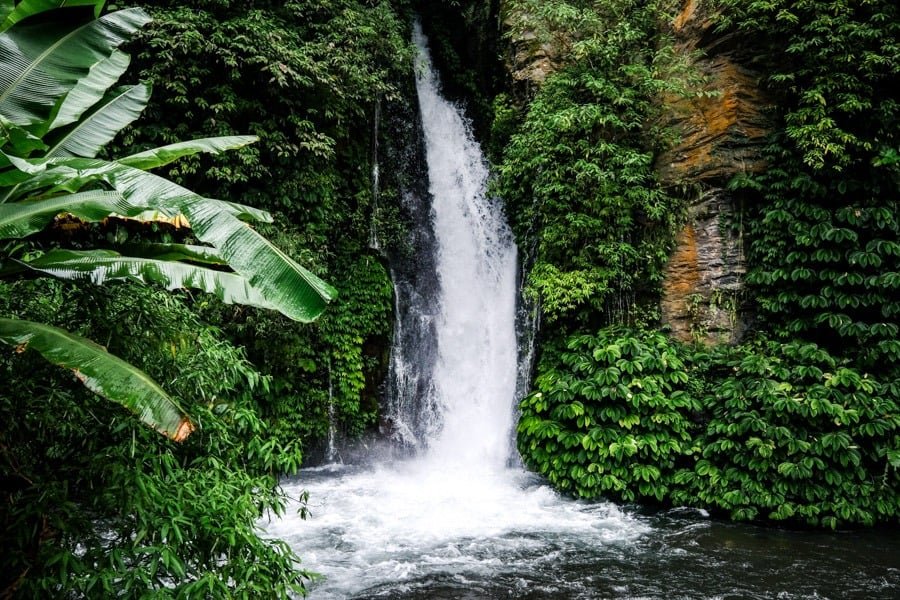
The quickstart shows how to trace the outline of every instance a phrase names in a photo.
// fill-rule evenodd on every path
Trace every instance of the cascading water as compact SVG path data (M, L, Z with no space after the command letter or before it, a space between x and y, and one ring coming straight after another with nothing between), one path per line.
M428 57L425 38L417 24L413 38L419 50L416 68L416 83L425 138L439 289L436 310L425 320L420 311L409 311L411 318L398 324L399 329L424 328L436 335L436 355L429 385L406 381L419 393L416 422L402 427L427 447L410 460L357 467L330 465L305 471L296 489L309 491L311 517L305 522L289 516L269 526L270 533L294 543L307 568L325 574L326 580L314 587L314 598L344 598L399 581L406 585L431 572L494 569L497 551L512 557L515 549L533 551L536 544L520 539L523 534L545 531L581 531L597 541L638 536L644 528L611 505L587 507L561 501L554 492L533 482L523 471L508 468L517 376L516 315L516 248L498 205L485 195L489 170L460 110L442 98ZM397 412L394 426L409 418ZM404 368L404 360L393 360L395 370ZM488 558L479 554L493 547Z
M446 468L495 469L504 467L510 449L508 443L515 389L517 357L515 326L516 296L516 251L510 231L498 206L487 197L486 188L489 173L481 152L458 109L440 96L438 84L425 50L426 46L421 30L417 26L413 40L419 48L416 84L424 128L434 227L437 243L437 268L440 285L437 330L438 361L433 373L434 401L441 409L433 412L440 420L433 429L440 431L430 443L427 459Z
M415 41L420 51L416 73L432 200L431 223L417 237L429 241L416 261L421 273L406 273L397 284L397 314L388 419L396 441L415 451L405 460L383 460L364 465L331 464L304 470L299 480L283 486L290 496L309 492L309 516L305 521L295 512L267 524L268 535L286 540L303 559L303 567L325 577L311 584L311 599L384 598L409 599L508 598L822 598L819 585L833 573L854 571L853 581L839 587L831 576L828 591L844 598L863 588L870 599L889 589L883 564L899 554L896 541L879 538L874 547L866 540L851 547L878 549L855 559L844 536L840 552L832 552L816 538L786 539L782 533L714 524L696 511L676 510L644 517L606 503L583 503L561 497L511 462L511 434L517 378L516 321L516 251L499 209L485 195L486 165L459 111L440 96L420 28L416 27ZM534 314L520 311L520 322Z

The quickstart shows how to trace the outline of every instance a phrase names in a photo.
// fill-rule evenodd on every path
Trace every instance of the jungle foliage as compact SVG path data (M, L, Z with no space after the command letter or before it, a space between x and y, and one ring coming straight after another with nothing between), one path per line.
M661 333L612 327L593 335L572 335L561 348L545 349L535 388L520 404L519 447L526 462L563 490L584 498L612 497L631 502L663 503L712 509L738 520L766 519L830 527L891 522L900 515L900 497L897 493L900 456L896 443L900 386L896 378L869 375L813 343L765 341L704 351L674 343Z
M5 141L19 152L3 173L18 171L2 225L12 238L29 237L3 246L6 277L0 285L0 313L94 339L156 380L191 417L197 430L180 445L165 440L88 394L68 372L54 372L29 353L0 355L0 411L2 418L3 548L2 590L20 597L285 597L302 592L305 574L287 544L259 537L258 519L286 505L277 481L299 469L304 443L325 436L329 401L346 432L357 433L374 421L376 392L391 325L391 286L381 258L367 248L373 211L371 184L372 110L398 100L395 76L409 77L406 21L389 3L346 2L241 3L213 2L147 7L155 19L126 50L132 54L130 68L123 52L110 55L111 83L122 75L143 81L128 88L155 93L140 121L125 130L96 158L40 158L47 147L39 135L4 123ZM118 197L48 206L36 216L16 205L32 187L23 177L95 194L107 186L128 197L118 185L129 180L137 192L161 191L152 185L168 177L165 199L179 201L178 208L219 206L214 198L237 198L260 209L226 202L228 220L275 217L278 222L257 227L273 243L330 279L343 281L341 298L327 318L301 328L286 316L244 305L272 308L269 301L233 303L246 287L227 285L228 261L197 241L234 250L197 228L206 212L186 215L194 230L183 227L182 215L154 203L154 214L130 214ZM200 137L234 140L248 132L263 140L249 147L245 136L234 153L196 157L176 140ZM145 287L89 285L91 269L71 259L85 254L100 277L204 289L215 294L166 293ZM186 271L137 270L120 262L127 252L140 259L175 261L194 272L209 268L208 279L191 278ZM76 2L64 22L90 18L95 3ZM115 203L115 213L144 219L104 219L105 200ZM33 277L62 269L72 274L67 282ZM156 179L127 180L146 168L157 168ZM57 168L76 178L67 184ZM14 27L41 26L27 19ZM252 230L240 221L239 237ZM60 3L27 3L51 9ZM383 232L403 230L390 223Z
M314 326L300 326L277 315L204 301L196 306L205 320L216 323L235 341L245 346L251 361L273 378L268 392L262 393L261 408L287 442L299 434L309 448L326 437L330 403L340 433L354 437L376 421L378 388L386 368L392 318L392 289L382 255L368 247L373 218L386 253L399 243L402 221L394 209L397 191L383 175L380 204L375 210L372 183L373 135L386 136L374 126L376 112L387 113L408 94L403 87L410 78L409 24L403 2L344 0L325 3L313 0L185 3L155 0L143 3L155 20L132 45L133 73L154 85L154 98L140 126L125 132L119 143L124 147L142 148L168 143L175 138L248 134L260 136L260 142L213 162L201 156L181 161L162 173L176 181L189 181L194 189L213 198L235 193L247 203L270 211L276 219L263 232L338 288L338 297Z
M247 360L244 351L224 340L222 331L199 320L181 301L167 292L150 288L73 284L47 279L0 283L0 311L14 310L24 318L67 327L80 323L75 332L105 341L109 351L138 366L164 386L189 413L199 428L185 442L174 444L73 382L72 378L35 355L3 356L0 362L0 417L3 421L2 453L3 515L3 590L17 598L44 598L65 595L94 598L123 597L284 597L302 590L304 577L293 552L283 542L261 539L256 523L266 511L280 512L287 500L277 486L281 474L295 472L301 461L301 446L275 442L271 428L260 418L255 397L270 384Z
M520 242L534 253L529 282L548 323L534 391L522 401L518 445L526 462L562 489L582 497L710 507L739 520L766 519L829 527L895 522L900 512L900 444L897 282L900 265L898 126L897 80L900 73L897 9L894 2L720 1L716 18L721 31L755 43L764 86L777 107L776 127L765 150L769 167L759 174L736 177L729 186L747 205L749 292L756 317L753 334L740 346L705 350L680 346L649 330L656 325L651 310L632 312L631 319L610 307L610 299L634 297L652 307L680 202L654 184L651 164L667 133L654 127L652 97L673 81L653 68L679 69L666 61L667 43L655 34L664 6L568 2L518 3L534 21L523 21L522 31L554 33L566 59L538 90L519 124L514 124L515 104L501 98L496 105L495 130L513 132L500 167L500 185ZM604 49L619 59L606 62L591 49L593 19L600 19ZM608 326L625 321L644 325L632 331ZM642 51L625 43L639 40Z
M653 158L664 142L664 132L654 124L659 109L652 100L664 90L678 90L678 78L673 76L677 65L669 59L668 42L660 36L660 2L521 2L510 3L525 16L514 24L510 34L534 33L539 41L558 46L565 61L540 87L502 154L496 191L505 201L513 230L532 263L526 290L539 304L546 322L560 332L595 327L608 320L627 323L641 318L641 307L657 293L679 213L679 201L655 182ZM507 113L501 97L496 110L502 116ZM509 129L507 114L507 123L499 122L494 131Z

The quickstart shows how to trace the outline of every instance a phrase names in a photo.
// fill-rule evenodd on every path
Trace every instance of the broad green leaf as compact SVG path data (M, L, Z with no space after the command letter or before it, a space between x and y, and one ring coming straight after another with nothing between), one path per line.
M118 11L77 27L65 22L44 23L18 26L0 34L0 114L18 125L27 126L48 120L57 102L82 79L87 76L94 65L110 56L114 49L131 38L133 33L152 19L141 9L136 8Z
M89 182L102 181L113 187L131 206L157 210L168 216L184 215L198 240L215 247L233 270L247 279L275 309L292 319L307 322L319 316L326 306L337 294L336 290L301 266L238 218L247 207L202 197L170 181L150 173L115 162L78 158L57 158L30 160L6 157L18 168L51 185L84 185Z
M228 265L214 248L203 246L168 243L141 243L139 244L127 244L120 247L123 252L130 256L160 260L183 261L190 261L213 265Z
M0 318L0 341L15 346L18 353L30 348L38 352L51 363L72 370L80 381L93 392L125 407L136 414L141 421L176 441L182 441L193 431L194 426L176 403L143 371L111 354L94 342L61 329L40 323L16 319Z
M0 32L4 31L16 23L28 17L58 8L63 7L86 6L94 6L94 18L99 17L106 0L21 0L13 10L6 11L6 6L12 7L14 1L10 0L0 5Z
M4 159L16 168L0 173L0 187L13 186L5 195L0 190L0 204L12 199L38 194L42 197L54 195L64 192L76 192L87 185L102 181L109 183L109 173L117 170L117 163L99 160L62 157L26 160L0 153L0 159ZM178 202L173 203L170 199L183 197L178 194L167 193L162 197L156 197L152 194L133 195L128 198L131 202L129 210L120 214L141 221L161 221L187 227L187 222ZM161 177L153 176L154 183L167 190L170 185L182 190L194 198L216 204L239 219L272 222L272 215L266 211L237 203L201 197ZM139 176L142 171L131 169ZM148 204L136 203L143 201Z
M230 304L241 304L270 309L275 308L240 275L186 263L148 258L125 256L110 250L77 251L58 249L46 253L38 258L21 264L34 271L62 279L89 281L96 285L102 285L110 281L128 281L162 286L170 290L188 288L198 289L216 296L224 302Z
M18 156L26 157L32 152L36 150L45 151L47 147L40 138L35 136L23 128L16 125L0 115L0 147ZM7 166L9 161L5 161L2 166Z
M225 136L223 137L205 138L173 144L152 149L123 158L117 159L119 163L140 169L147 170L166 165L182 157L202 152L207 153L218 154L224 151L235 149L254 143L260 139L256 136Z
M66 94L53 120L48 129L52 130L76 122L88 110L103 98L106 93L118 80L127 69L131 60L128 54L115 50L110 56L94 65L87 76L79 80L77 84Z
M185 208L185 213L196 236L202 241L216 247L232 269L246 277L252 286L260 290L265 298L278 310L292 319L307 322L316 319L337 294L335 289L295 262L269 241L234 216L207 203L195 203Z
M150 96L150 88L146 83L118 88L105 97L90 113L84 116L71 128L67 130L57 139L51 142L46 155L50 157L65 156L78 156L92 158L124 128L138 118L145 107Z
M127 203L118 193L112 191L94 190L80 193L54 197L36 201L0 204L0 239L20 238L42 230L58 215L68 213L84 221L95 222L103 220L113 214L130 217L129 213L140 214L143 209L136 209Z

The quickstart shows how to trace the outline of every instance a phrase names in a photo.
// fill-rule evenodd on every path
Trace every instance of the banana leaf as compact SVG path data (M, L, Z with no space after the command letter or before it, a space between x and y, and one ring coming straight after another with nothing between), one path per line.
M240 275L186 263L137 257L125 256L110 250L79 251L56 249L30 261L16 261L30 270L61 279L89 281L97 286L112 281L128 281L136 283L158 285L170 290L189 288L198 289L216 296L225 303L248 305L272 310L272 305Z
M40 138L32 134L23 128L16 125L0 115L0 147L17 155L26 157L32 152L36 150L45 151L47 147ZM5 161L2 166L7 166L9 161Z
M113 50L133 36L134 32L151 20L144 10L136 8L117 11L77 27L65 22L30 24L24 23L0 34L0 114L20 126L34 125L48 120L61 97L76 85L78 81L87 76L94 65L110 56Z
M224 137L203 138L190 141L176 143L156 148L128 156L124 158L116 159L119 163L143 170L147 170L166 165L182 157L202 152L207 153L218 154L224 151L235 149L254 143L260 139L256 136L222 136Z
M145 108L150 96L150 89L148 84L139 84L132 86L124 86L114 90L72 127L64 132L59 138L51 141L46 156L78 156L92 158L124 128L138 118Z
M91 222L100 221L114 214L128 216L130 211L136 215L141 213L143 209L136 209L127 203L122 196L113 191L94 190L86 192L54 197L36 201L0 204L0 239L20 238L42 230L58 215L68 213L84 221Z
M204 246L168 243L134 243L121 245L119 249L129 256L175 261L188 261L205 264L226 266L227 264L214 248Z
M128 54L115 50L110 56L94 65L86 77L82 78L65 96L48 129L52 130L76 122L88 110L103 98L106 93L118 80L128 67L131 59Z
M115 162L78 158L57 158L30 160L6 157L18 168L46 184L54 185L102 181L111 186L133 206L146 206L172 216L177 213L184 214L198 240L214 247L233 270L247 279L275 309L292 319L307 322L316 319L337 294L335 289L298 264L237 217L234 205L202 197L170 181L150 173Z
M77 378L91 391L111 401L119 404L136 414L141 421L175 441L182 441L193 431L194 426L173 399L143 371L109 353L101 346L87 339L49 325L17 319L0 318L0 340L15 347L18 353L30 348L38 352L51 363L72 370Z
M89 184L108 181L110 172L116 171L116 163L94 159L79 159L62 157L26 160L0 152L0 158L15 168L0 173L0 187L14 186L4 194L0 189L0 205L9 200L29 196L24 202L32 202L49 198L63 192L75 192ZM182 197L175 193L163 198L148 194L131 196L129 206L119 215L143 221L161 221L183 226L187 226L187 219L181 211L178 203L171 202L171 198ZM241 220L252 220L269 223L273 221L271 214L264 210L232 202L206 198L187 192L193 197L216 205ZM188 191L165 179L153 175L156 184L167 183L176 188Z
M4 31L16 23L28 17L44 12L65 6L71 7L76 6L94 6L94 18L99 17L106 0L22 0L12 9L13 1L9 0L4 3L11 10L0 9L0 32Z

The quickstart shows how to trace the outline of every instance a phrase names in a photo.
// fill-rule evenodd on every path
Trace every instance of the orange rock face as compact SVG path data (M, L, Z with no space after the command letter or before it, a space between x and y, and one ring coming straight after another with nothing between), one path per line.
M771 127L767 114L769 102L758 86L759 74L746 66L750 54L733 35L714 33L710 16L696 0L686 0L682 10L672 23L679 50L687 56L700 56L692 63L703 79L694 96L664 98L670 124L678 134L678 141L657 159L657 170L663 183L695 190L688 211L688 221L677 240L677 246L670 259L663 288L661 313L676 339L708 343L737 342L742 332L743 322L740 307L742 280L745 270L740 212L732 193L725 189L728 180L741 172L756 172L765 167L760 148Z
M682 9L670 25L679 51L691 64L694 72L700 76L690 95L661 97L668 125L677 133L677 141L657 158L656 169L663 184L690 190L688 218L668 265L661 303L662 320L671 327L672 335L679 340L709 343L732 343L739 340L744 327L741 313L742 281L745 270L740 212L734 195L725 189L728 181L738 173L758 171L765 167L759 150L772 126L767 116L770 103L758 86L759 74L748 66L753 55L747 40L713 30L714 16L702 0L684 0ZM511 41L507 65L514 81L537 87L565 58L565 40L558 38L554 44L542 43L525 25L531 15L513 11L505 2L500 4L506 30L519 32Z

